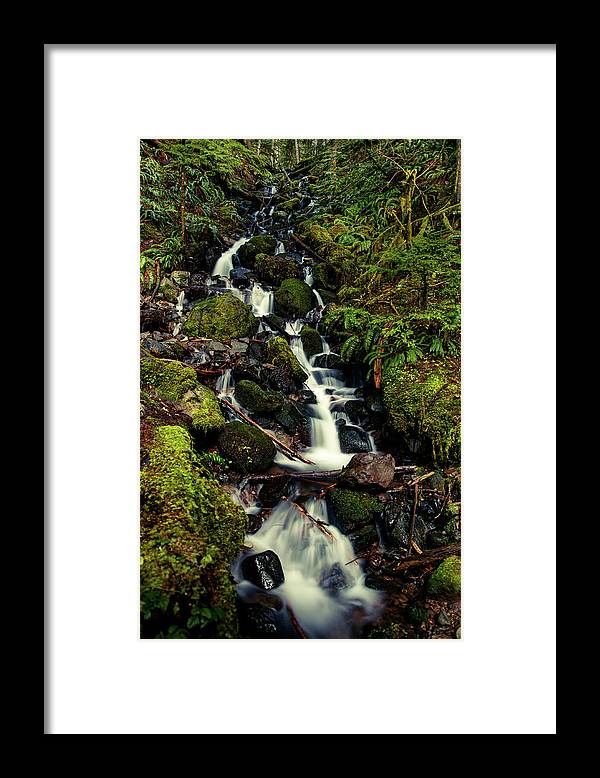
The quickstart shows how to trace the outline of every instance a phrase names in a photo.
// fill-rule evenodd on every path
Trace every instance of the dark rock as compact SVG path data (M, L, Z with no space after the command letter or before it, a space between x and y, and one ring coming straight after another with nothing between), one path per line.
M450 626L451 622L445 610L443 608L439 613L436 620L438 625L443 626Z
M316 404L317 400L316 396L312 390L306 388L301 390L297 393L299 401L306 404Z
M258 604L276 611L282 610L284 604L281 598L275 594L268 592L254 591L244 595L244 602L251 604Z
M408 548L408 544L413 510L412 496L392 501L384 506L382 513L383 541L386 548ZM423 549L426 545L427 534L429 528L417 511L413 532L413 540Z
M330 590L340 590L348 587L348 582L345 574L340 565L336 562L331 568L323 573L319 581L319 584L322 588Z
M364 430L359 427L345 424L339 431L340 448L343 453L350 453L367 452L371 450L371 443L368 435Z
M395 460L391 455L377 452L355 454L344 469L338 480L339 484L354 488L376 487L387 488L394 479Z
M262 506L266 508L271 508L276 506L284 496L290 497L294 488L294 483L289 476L282 474L280 478L266 481L261 486L258 498Z
M274 306L276 314L291 319L300 318L306 315L314 306L314 300L311 287L304 282L298 279L288 279L282 282L280 286L274 291Z
M273 463L276 452L275 446L265 434L255 427L239 422L231 422L224 427L219 436L217 444L220 454L231 461L234 470L243 474L261 472L268 469Z
M276 638L278 631L277 616L275 611L260 604L250 604L242 603L239 608L240 612L240 629L243 636L251 638Z
M368 414L364 400L358 399L350 399L345 402L344 407L345 412L353 423L363 426L368 422Z
M145 339L141 345L153 356L166 359L173 359L180 360L184 359L187 353L183 345L177 340L167 340L162 338L159 341L152 338Z
M285 579L280 560L276 553L269 550L260 553L245 557L242 562L241 569L246 580L265 590L270 590L276 588L282 584Z
M319 354L315 357L313 365L315 367L325 369L342 369L343 362L340 356L333 352L326 354Z

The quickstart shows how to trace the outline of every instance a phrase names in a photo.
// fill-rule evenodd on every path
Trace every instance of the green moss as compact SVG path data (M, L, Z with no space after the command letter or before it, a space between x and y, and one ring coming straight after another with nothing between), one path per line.
M160 284L159 290L159 294L166 300L172 302L176 302L178 296L180 291L170 278L164 277Z
M152 388L165 400L177 403L179 409L190 416L192 420L192 427L204 433L216 431L225 426L225 420L222 414L215 393L198 382L194 370L175 360L143 358L141 362L141 376L142 388Z
M318 353L323 352L323 347L321 337L317 331L317 330L312 327L305 325L301 331L300 337L304 350L305 354L308 359Z
M231 462L233 469L242 474L261 472L269 468L273 463L276 452L275 446L267 436L255 427L239 422L231 422L226 425L220 434L217 443L220 454Z
M337 520L341 522L347 532L354 532L370 522L375 514L382 507L376 497L365 493L339 487L335 487L327 491L327 505L333 509Z
M286 366L290 368L294 379L299 382L303 382L307 380L308 376L293 353L286 339L282 337L275 337L268 341L266 348L266 355L268 362L276 366Z
M317 288L327 290L330 292L335 292L339 284L336 271L331 265L324 263L318 263L313 270L314 283Z
M441 464L458 460L460 456L460 386L456 377L440 363L429 363L423 362L419 367L410 365L398 366L384 370L383 377L384 402L389 412L392 425L396 431L411 436L425 435L431 441L434 461Z
M256 256L254 269L256 275L260 282L273 286L279 285L283 279L297 279L301 277L301 270L298 264L294 260L273 256L268 256L261 253Z
M288 200L282 202L279 206L282 210L290 211L291 210L298 206L300 202L300 198L295 197Z
M162 426L155 430L147 467L141 472L141 589L142 637L238 637L235 587L229 572L230 564L240 551L247 525L246 513L221 490L218 482L207 476L194 455L189 433L179 426Z
M250 268L254 267L256 257L260 254L273 255L277 246L277 241L274 237L266 235L259 235L252 238L238 249L237 255L242 266Z
M274 305L275 313L286 318L299 318L303 317L315 306L316 302L313 296L311 287L303 281L296 279L285 279L274 293Z
M279 411L283 405L283 398L274 392L263 390L261 386L254 382L249 380L241 380L236 384L235 393L236 399L247 409L252 412L265 415L270 415Z
M461 561L459 557L455 556L450 556L442 562L430 577L428 583L428 591L433 594L450 595L456 595L460 594L461 588Z
M227 293L211 297L194 305L182 327L182 332L190 337L202 337L228 340L234 338L248 337L256 333L258 326L258 321L253 315L250 306L246 306L242 301L231 294Z

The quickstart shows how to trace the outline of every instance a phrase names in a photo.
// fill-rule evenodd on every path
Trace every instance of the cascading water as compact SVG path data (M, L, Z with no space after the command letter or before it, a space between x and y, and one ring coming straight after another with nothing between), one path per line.
M185 299L185 292L184 290L179 293L175 307L176 312L178 319L174 327L173 332L174 337L179 334L181 330L182 324L182 318Z
M377 617L381 606L381 594L366 587L360 562L356 561L351 542L337 527L330 523L325 499L315 496L301 497L298 492L295 499L283 499L271 512L258 531L245 537L245 545L251 550L239 557L231 568L242 600L261 594L261 590L243 576L242 563L245 556L268 550L275 551L281 563L285 579L274 591L285 605L277 616L284 633L292 637L298 632L292 628L292 616L308 638L341 638L358 637L362 626ZM322 353L307 359L300 335L305 322L301 320L285 322L285 330L291 337L291 349L309 377L304 385L314 393L316 402L305 407L310 415L310 445L302 454L314 464L306 464L277 453L275 462L283 468L302 472L337 469L348 463L353 454L342 453L336 421L348 419L342 408L346 399L354 395L355 389L346 386L341 371L315 365L317 358L330 353L329 343L322 337ZM230 277L235 253L250 237L239 238L216 262L212 274L226 280L225 292L233 294L251 306L254 316L261 318L273 313L273 291L254 281L249 289L239 290L232 285ZM235 398L235 384L231 371L227 368L217 382L218 397L225 397L235 407L240 407ZM250 515L259 512L260 506L245 499L237 492L232 496ZM310 286L314 284L312 266L303 265L304 279ZM323 307L322 295L312 289L318 306ZM285 253L284 244L278 240L276 254ZM310 321L319 321L320 313L316 308ZM262 214L259 210L254 220L257 225ZM270 329L261 321L261 333ZM276 191L272 186L268 193L272 197ZM270 202L264 209L274 210Z

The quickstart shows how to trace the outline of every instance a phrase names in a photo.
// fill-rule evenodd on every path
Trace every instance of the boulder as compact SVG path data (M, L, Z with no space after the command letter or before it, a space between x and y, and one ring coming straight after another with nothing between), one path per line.
M258 603L241 603L239 608L240 614L240 632L243 637L254 638L277 638L278 628L276 612L270 608Z
M298 264L293 260L279 256L270 256L263 254L258 254L255 259L255 264L254 271L256 276L261 283L273 286L278 286L283 280L290 279L301 279L302 273Z
M263 552L245 557L242 562L241 568L244 578L260 588L266 590L270 590L276 588L282 584L285 579L283 570L279 558L271 549Z
M274 310L276 314L288 319L302 318L314 307L315 303L313 296L311 287L303 281L296 279L285 279L274 293Z
M326 499L328 508L332 510L336 520L345 532L353 532L373 522L374 516L381 510L382 506L375 496L336 486L335 486L327 491Z
M189 285L191 273L187 271L176 270L171 273L170 277L173 282L179 287L186 287Z
M323 350L323 346L321 337L317 330L310 326L306 325L301 330L300 338L304 349L305 356L309 359L313 356L322 352Z
M258 384L251 380L241 380L236 384L235 391L235 396L239 403L252 414L266 415L270 416L280 411L284 403L282 396L271 391L266 391Z
M268 341L266 345L266 357L269 363L279 367L286 367L290 369L295 381L302 383L307 380L308 376L293 353L287 341L282 337L275 337Z
M459 595L461 590L461 561L459 557L455 556L451 556L443 560L430 577L428 581L427 588L431 594L450 597Z
M258 254L272 255L275 253L277 242L276 238L268 235L259 235L253 237L246 243L239 247L236 256L240 264L248 268L254 268L255 260Z
M149 388L155 390L158 395L166 400L176 404L185 413L191 417L193 429L204 434L215 432L225 427L225 420L214 392L198 382L195 370L175 360L143 358L140 364L141 385L142 389Z
M158 340L147 336L142 342L142 347L150 354L155 357L167 359L180 360L184 359L187 353L185 348L180 341L173 339L168 340L164 339Z
M248 337L254 335L258 328L258 322L252 313L251 307L246 305L240 300L229 293L213 296L193 305L182 327L182 332L189 337L203 337L228 340L234 338Z
M393 457L389 454L377 452L355 454L343 471L338 480L338 484L357 489L364 488L379 488L384 489L388 487L394 478L395 462Z
M350 453L369 452L371 449L371 443L368 435L361 427L345 424L340 427L338 432L340 443L340 448L343 453Z
M322 573L318 584L323 588L329 590L338 591L348 587L348 581L344 572L339 563L336 562L332 567Z
M233 469L242 474L261 472L268 469L273 464L276 452L275 445L265 434L253 426L239 422L230 422L222 429L217 442L218 451L222 456L231 461Z

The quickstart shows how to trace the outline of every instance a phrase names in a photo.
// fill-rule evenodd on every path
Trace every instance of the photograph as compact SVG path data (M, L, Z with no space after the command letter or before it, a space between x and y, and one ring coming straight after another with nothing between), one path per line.
M461 138L142 138L139 143L140 608L139 637L145 639L461 639L461 151Z

